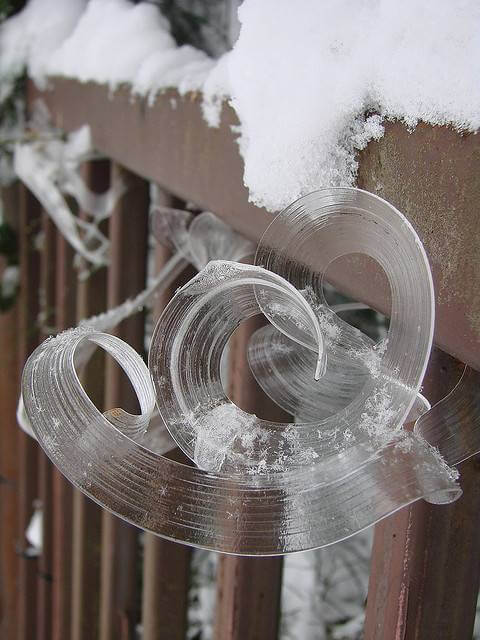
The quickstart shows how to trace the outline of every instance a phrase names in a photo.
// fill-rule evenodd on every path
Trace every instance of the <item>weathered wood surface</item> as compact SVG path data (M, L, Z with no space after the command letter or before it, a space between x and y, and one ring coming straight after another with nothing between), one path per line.
M411 134L400 123L387 123L385 138L369 145L360 156L359 186L388 199L411 220L425 245L432 266L437 295L436 343L445 351L476 368L480 368L480 235L478 231L480 220L480 137L473 135L461 135L445 127L433 127L421 124ZM182 98L172 91L165 93L149 108L142 99L133 100L126 86L112 94L107 87L58 78L51 84L52 90L42 93L57 126L69 131L89 122L96 148L133 171L162 185L176 195L213 211L250 238L257 240L274 215L249 203L247 191L243 185L243 165L231 126L238 123L234 112L228 107L224 108L219 129L210 129L202 119L199 96L188 95ZM382 279L368 270L360 270L357 258L333 264L329 272L329 280L339 288L383 311L388 311L389 300ZM32 98L39 93L31 88Z
M0 638L16 638L17 624L18 581L17 528L19 513L18 429L16 418L16 407L18 396L18 356L17 351L18 321L18 306L16 305L7 312L0 313L0 405L1 409L0 448L0 571ZM8 189L2 189L5 219L12 225L18 226L17 215L19 190L17 185ZM4 258L0 256L0 275L6 266Z
M72 543L73 487L57 469L53 467L52 480L52 492L53 510L52 533L53 538L52 545L52 640L63 640L69 637L71 628L72 562ZM56 256L56 274L55 311L56 327L59 332L75 325L76 315L76 296L77 274L73 264L74 252L60 231L57 231Z
M142 604L142 618L143 640L184 640L187 630L188 589L189 590L191 549L187 546L175 543L146 532L144 542ZM163 294L157 297L152 311L154 324L176 289L181 286L197 272L190 266L181 275ZM155 272L158 273L172 255L167 248L157 244L155 248ZM165 192L157 194L157 204L167 206L183 206ZM178 448L167 455L183 462L188 459Z
M53 541L52 533L53 513L52 485L53 465L43 451L39 448L38 459L38 497L40 501L42 510L42 550L38 559L37 598L37 640L50 640L52 636L52 563ZM42 232L43 236L41 256L40 291L40 315L39 320L42 339L56 332L55 311L56 285L56 246L57 230L49 215L44 211L42 215Z
M80 491L75 489L73 498L72 605L71 640L96 640L98 636L98 622L100 591L100 554L102 509ZM77 284L76 317L77 322L106 310L107 268L103 267L91 272L88 278L80 280ZM103 349L97 349L82 374L81 381L87 393L97 407L102 408L104 397L105 362ZM90 189L96 193L107 191L110 181L110 163L106 160L88 162L82 169L83 176ZM79 212L81 216L88 219L86 212ZM83 269L88 266L83 262Z
M280 615L280 603L283 557L253 558L222 555L219 560L217 579L217 591L216 614L214 636L215 640L273 640L277 638ZM257 316L243 323L236 331L231 340L229 355L229 397L241 408L266 419L282 422L288 422L288 416L267 397L257 384L249 368L246 355L248 342L252 333L264 324L264 319Z
M364 640L420 640L433 638L437 640L470 640L472 636L480 575L480 546L477 541L480 524L480 477L479 456L460 465L463 494L459 500L450 505L432 505L421 500L379 523L375 528ZM424 390L433 403L444 397L457 382L463 370L464 365L438 350L432 356L425 380Z
M32 438L19 429L17 433L18 443L18 494L19 504L18 513L17 550L19 555L18 576L17 640L29 640L34 636L36 624L37 606L36 597L38 560L25 553L28 546L25 536L25 532L33 513L33 502L38 497L37 476L38 445ZM18 395L21 371L27 358L37 345L40 340L38 322L39 300L38 292L40 269L40 254L34 244L41 227L41 208L38 202L25 186L19 186L19 228L20 250L20 292L18 304L19 318L18 346L19 366L19 375L16 379Z
M183 640L186 634L189 578L191 549L183 545L159 538L146 532L145 537L143 572L142 614L143 640Z
M100 640L129 640L134 637L134 630L140 616L137 606L137 581L136 570L138 557L138 529L104 510L102 521L101 587L100 610ZM148 183L130 174L114 163L111 172L121 173L122 179L129 182L129 189L118 203L110 218L109 235L111 246L111 262L108 270L107 299L110 309L142 290L145 284L146 270L148 215ZM130 383L117 364L109 357L106 362L105 395L105 409L120 407L131 412L138 412L138 403ZM143 353L144 327L144 314L140 313L120 323L115 333L139 352Z

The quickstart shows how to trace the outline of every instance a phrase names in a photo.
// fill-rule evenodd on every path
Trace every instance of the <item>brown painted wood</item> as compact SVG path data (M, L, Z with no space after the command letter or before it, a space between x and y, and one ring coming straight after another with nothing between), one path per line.
M144 550L142 616L143 640L184 640L186 632L190 559L191 553L190 549L180 544L160 539L150 534L146 534Z
M453 504L437 506L420 501L381 522L375 529L365 629L365 640L470 640L472 635L480 575L480 546L477 541L480 522L480 461L478 457L460 464L462 497ZM464 365L437 350L432 357L424 386L425 396L434 402L445 396L459 379Z
M480 298L477 294L480 275L480 236L476 231L480 218L480 138L472 134L461 135L446 127L437 127L421 124L411 133L400 123L387 123L384 138L371 144L360 155L359 186L392 200L414 224L421 236L432 264L437 297L438 322L436 328L436 342L445 351L476 368L480 368ZM82 84L70 79L57 79L51 84L54 90L42 94L58 126L70 131L88 122L97 148L141 175L158 183L185 200L192 200L202 207L213 211L248 237L257 240L272 219L272 214L249 203L248 194L243 184L243 165L231 126L238 123L234 111L225 105L219 129L209 128L202 118L200 106L201 96L180 96L171 90L157 98L153 107L148 107L142 99L132 99L128 87L123 87L113 94L108 87L94 84ZM371 269L361 270L356 258L336 263L329 272L329 279L341 290L385 312L389 307L388 297ZM32 98L38 94L32 89Z
M98 636L98 625L100 590L101 510L99 506L78 490L74 490L73 501L72 602L71 640L95 640ZM107 269L103 267L90 272L89 277L78 282L77 289L77 322L106 310L107 276ZM99 409L103 408L104 394L105 360L103 350L97 349L81 376L82 383L89 396ZM108 189L110 178L110 163L106 160L88 162L82 169L83 178L92 191L100 193ZM85 212L80 212L80 216L87 218ZM83 262L82 267L87 270L88 266Z
M282 557L256 558L249 558L224 555L220 557L217 579L217 593L216 616L214 636L216 640L274 640L278 633L282 570ZM246 348L251 334L263 324L263 318L255 317L242 324L237 330L232 338L229 355L229 397L243 409L267 419L279 421L288 421L288 416L281 410L264 394L255 381L246 360Z
M71 620L72 574L72 523L73 487L55 467L52 473L53 522L52 571L52 640L64 640L70 638ZM56 328L60 331L75 325L77 272L74 267L74 252L61 233L57 231L56 256Z
M137 610L136 587L136 566L138 546L138 529L104 511L102 522L101 594L100 611L100 640L126 640L134 637L134 627L140 616ZM129 181L129 189L119 202L110 219L111 263L108 272L108 308L118 305L144 288L146 279L146 258L148 219L148 183L113 164L112 171L121 173L122 179ZM131 411L137 411L137 402L129 383L118 367L107 359L105 404L107 408L121 407ZM142 354L144 347L144 314L140 313L122 322L115 332Z
M17 344L18 326L18 309L16 304L10 311L0 312L0 440L0 521L2 525L0 531L0 638L16 638L18 587L18 557L16 550L19 499L18 488L18 428L15 415L18 396L18 378L17 374L18 362ZM17 226L18 196L18 184L2 190L1 195L5 220L13 226ZM0 256L0 279L7 262Z
M49 640L52 636L52 560L53 538L52 531L53 515L52 481L53 465L40 448L38 454L38 497L41 503L43 515L43 537L42 551L38 559L37 600L37 640ZM57 232L54 224L46 212L42 212L42 239L40 286L40 311L39 318L41 335L42 339L55 332L56 320L55 316L56 274L56 248Z
M150 533L145 533L144 546L142 604L142 616L143 640L183 640L186 636L189 579L191 552L189 547L162 539ZM161 296L157 299L153 312L154 320L158 318L174 291L181 286L197 272L192 268L187 268L180 278ZM164 247L157 245L155 252L155 260L156 270L159 271L172 254ZM166 206L183 206L163 192L162 204ZM174 453L169 453L170 458L173 454L179 461L186 462L186 456L177 448Z
M17 537L17 550L19 554L18 583L17 640L29 640L34 637L36 621L36 595L38 562L36 558L27 557L24 553L28 545L24 534L33 513L33 502L37 497L37 457L38 447L36 442L19 429L17 433L19 458L18 463L19 515ZM41 209L39 203L22 184L19 188L19 231L21 276L20 274L19 317L19 348L18 352L20 373L27 358L38 343L39 337L38 327L40 255L35 246L35 240L41 227Z

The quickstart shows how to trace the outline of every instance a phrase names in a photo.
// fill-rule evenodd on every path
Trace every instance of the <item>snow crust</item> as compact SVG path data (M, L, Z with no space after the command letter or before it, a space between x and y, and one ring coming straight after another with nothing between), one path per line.
M476 0L406 0L400 4L394 0L299 0L293 3L288 0L245 0L239 9L240 35L232 51L216 61L191 46L176 46L167 22L153 2L134 5L127 0L68 0L31 0L24 11L4 24L0 31L0 77L10 77L26 65L30 75L42 84L47 74L68 76L107 84L112 88L128 82L134 92L154 101L157 92L173 86L182 94L188 91L203 91L203 115L211 126L219 125L222 102L227 94L239 118L239 146L245 162L244 180L254 203L276 211L306 193L324 186L345 186L355 184L358 151L370 141L382 137L384 119L401 119L411 128L421 121L437 125L449 124L462 131L474 131L480 127L480 3Z
M154 95L158 91L167 87L177 87L181 93L201 89L202 84L215 62L204 53L187 45L178 48L170 32L168 23L153 3L141 3L135 6L127 0L91 0L73 32L52 56L49 65L49 74L74 77L84 82L91 81L108 84L112 89L122 83L131 83L134 93Z
M10 83L5 79L13 79L22 72L24 67L28 68L30 74L40 86L44 86L49 62L54 52L70 34L75 26L86 5L86 0L70 0L66 2L55 0L30 0L26 8L0 26L0 77L2 81L0 85L0 102L4 99L11 88Z
M452 124L459 129L474 130L480 126L480 4L475 0L406 0L400 3L395 0L339 0L335 1L301 0L293 3L288 0L246 0L239 9L241 32L229 60L232 103L241 121L240 148L245 161L245 182L249 188L251 200L272 210L280 209L302 195L323 186L346 186L354 184L357 167L355 151L383 135L383 118L399 118L412 127L420 120L434 124Z

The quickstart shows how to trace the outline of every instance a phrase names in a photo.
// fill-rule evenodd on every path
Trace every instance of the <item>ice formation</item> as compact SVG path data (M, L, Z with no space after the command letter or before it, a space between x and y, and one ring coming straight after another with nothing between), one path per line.
M151 211L152 230L158 241L172 250L173 254L164 266L151 280L147 287L134 297L103 313L82 320L79 324L79 328L85 331L110 332L124 320L154 303L155 299L177 278L190 262L199 270L203 269L207 263L220 257L240 260L254 253L254 244L233 230L211 212L203 212L194 218L191 212L158 206L154 204ZM97 346L92 341L84 341L76 353L75 364L79 369L85 366ZM35 437L24 408L22 395L20 395L17 410L17 422L28 435ZM86 131L81 129L73 138L73 147L79 147L78 151L89 146L88 127ZM60 229L70 219L60 218ZM10 269L18 275L18 266ZM77 139L84 140L84 144L78 144ZM6 269L7 276L12 272Z
M294 204L296 225L292 225L292 210L281 212L264 233L253 265L213 260L172 297L152 335L148 369L139 354L120 339L87 327L69 330L39 346L26 362L22 386L26 412L39 442L70 481L107 508L148 531L200 547L247 555L281 554L329 545L348 537L421 497L435 504L453 502L461 493L455 463L480 451L480 411L476 390L479 374L469 371L441 408L430 410L423 404L413 433L401 427L416 401L432 343L434 312L433 286L427 258L417 235L402 214L382 199L357 189L323 189ZM311 272L297 259L285 259L284 246L296 249L295 257L308 255L310 240L325 262L319 269L322 274L332 258L345 252L365 253L379 262L385 270L392 292L392 312L388 335L377 350L375 367L364 357L352 360L352 347L375 347L324 310L317 272ZM258 350L251 369L279 364L270 374L279 381L266 390L281 407L285 400L285 390L298 377L305 385L297 393L297 417L304 415L303 399L310 403L308 420L281 424L263 420L238 408L226 397L221 378L221 357L228 339L241 321L263 311L272 321L272 331L291 343L287 353L283 348L269 360ZM122 366L138 396L140 415L131 415L119 408L100 413L87 397L72 364L84 342L92 342L106 349ZM156 397L159 413L175 442L197 466L179 464L161 455L163 444L150 446L147 437ZM351 382L353 391L343 404L326 404L324 399ZM299 373L278 360L298 351ZM458 429L458 415L469 415L465 428ZM320 380L314 378L317 361L323 361ZM307 394L323 385L332 393ZM322 325L329 337L323 341ZM303 358L306 349L314 358ZM289 310L283 318L279 309Z
M100 222L109 216L119 197L125 192L126 185L118 178L104 194L95 194L87 187L79 173L80 163L97 156L92 148L89 126L85 125L68 135L66 141L61 140L58 136L47 133L29 142L19 142L15 145L14 156L14 166L16 174L28 187L36 197L69 243L82 258L97 266L108 263L108 241L99 228ZM73 196L82 211L91 217L88 221L74 214L65 197L67 195Z

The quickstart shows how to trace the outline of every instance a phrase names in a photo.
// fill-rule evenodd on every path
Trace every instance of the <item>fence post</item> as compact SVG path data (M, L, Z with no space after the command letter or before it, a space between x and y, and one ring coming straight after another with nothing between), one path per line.
M16 303L11 309L0 313L0 405L2 409L0 436L0 520L2 524L0 535L0 638L16 638L18 587L18 557L16 551L18 512L18 491L19 475L17 462L18 456L18 427L16 421L16 405L18 397L18 378L16 374L18 363L17 345L18 323L18 306ZM18 231L17 217L19 185L15 184L2 190L1 196L5 221ZM5 265L0 263L0 274Z
M217 578L217 603L214 638L220 640L274 640L278 633L283 557L247 558L223 555L220 560ZM288 420L286 414L264 395L256 383L250 370L246 358L246 348L251 334L263 324L263 318L256 317L242 323L233 337L229 355L229 367L231 378L229 382L230 390L229 397L245 410L272 420L284 421Z
M42 513L42 549L38 559L37 600L37 640L50 640L52 636L52 585L53 573L52 564L53 542L52 532L53 522L53 498L52 493L53 465L40 448L38 454L38 497L41 503ZM43 211L42 220L42 241L40 281L40 329L43 334L42 339L51 333L55 332L56 320L55 316L56 276L56 242L57 234L56 227L47 213Z
M431 638L437 640L471 640L474 622L480 574L480 546L477 541L480 524L480 487L479 462L476 458L460 464L461 482L464 493L458 501L450 505L431 505L423 501L417 502L378 524L375 530L365 628L365 640L412 640ZM459 379L463 365L437 349L432 355L424 385L424 393L431 402L436 402L446 395Z
M143 640L181 640L185 639L187 615L189 574L191 550L186 546L156 537L152 534L147 533L145 538L143 572L143 587L142 610Z
M52 640L63 640L69 637L71 621L72 536L72 513L73 487L55 467L52 476L53 519L52 526L53 530L52 565L53 582L52 587ZM61 233L57 231L56 256L56 329L60 331L75 326L76 291L77 275L73 262L74 251Z
M17 640L30 640L35 635L36 615L37 559L24 555L26 547L25 531L33 514L33 502L37 495L37 459L38 445L32 438L19 429L17 433L19 454L18 488L19 492L18 552L20 556L18 579L19 585L17 619ZM20 375L25 361L38 343L39 336L38 329L40 255L35 246L35 238L40 230L41 218L41 206L25 186L21 185L19 189L19 230L20 264L21 270L19 304L19 371Z
M183 640L186 634L189 578L191 551L189 547L166 540L147 532L145 536L143 568L142 611L143 640ZM154 324L176 289L183 284L195 274L193 268L187 268L177 281L173 283L169 289L156 299L153 314ZM168 249L158 244L155 248L155 268L157 273L171 256ZM164 206L176 206L175 200L164 192L157 192L157 204L161 198ZM178 448L167 455L188 464L188 460Z
M100 599L100 640L127 640L132 637L137 612L136 591L136 565L138 546L138 530L105 510L102 520L101 594ZM123 180L128 182L129 188L118 203L110 219L109 233L111 245L111 262L108 272L108 308L114 307L144 288L146 280L146 264L149 196L147 182L128 172L116 164L112 164L112 173L120 173ZM105 403L107 408L121 407L126 410L137 411L137 402L128 380L113 361L107 358L106 374ZM142 354L144 348L144 314L140 313L121 323L115 333Z
M98 622L100 587L100 554L102 509L79 490L74 489L73 496L72 585L72 603L71 636L72 640L93 640L98 637ZM77 323L83 319L100 313L106 310L107 270L104 266L95 270L85 279L77 283L76 316ZM103 350L97 349L82 374L82 383L88 395L99 409L103 406L104 392L105 359ZM97 194L107 190L110 182L110 163L107 159L87 162L82 168L83 178L90 189ZM79 212L81 217L89 219L85 212ZM101 229L104 234L107 230L108 224L105 220L105 228ZM88 268L84 261L83 267Z

